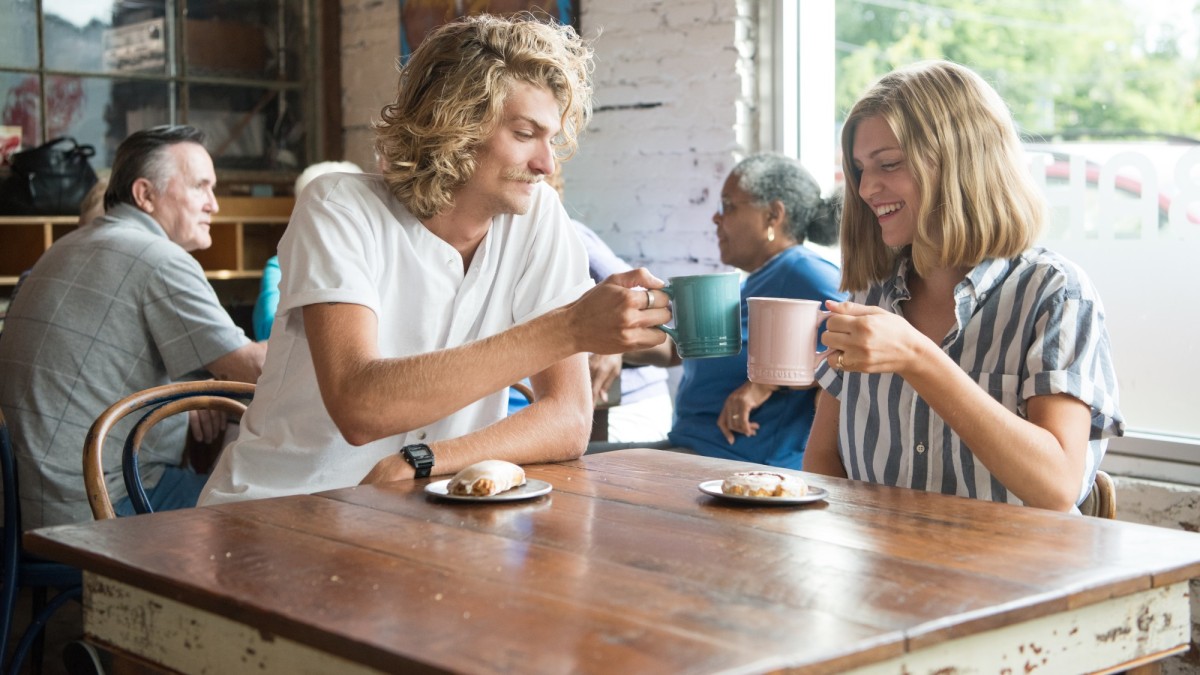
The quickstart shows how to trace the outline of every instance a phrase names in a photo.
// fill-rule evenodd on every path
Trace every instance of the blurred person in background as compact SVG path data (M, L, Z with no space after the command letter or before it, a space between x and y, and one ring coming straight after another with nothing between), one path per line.
M253 309L252 321L255 338L260 341L267 340L270 335L279 301L279 284L281 276L278 254L269 258L265 265L260 287L260 291ZM355 163L346 161L327 161L310 165L295 179L293 195L297 200L303 190L315 177L328 173L336 172L351 173L362 173L362 169Z
M742 352L734 357L680 359L671 340L655 348L625 355L626 361L667 366L683 364L683 373L675 399L675 417L668 439L673 445L704 455L799 469L814 415L816 388L785 388L749 382L747 378L748 297L772 297L821 301L842 299L838 267L803 245L806 240L825 245L836 241L840 215L840 195L824 198L813 176L796 160L779 154L766 153L749 156L735 166L722 186L719 211L713 215L722 262L746 272L741 291Z

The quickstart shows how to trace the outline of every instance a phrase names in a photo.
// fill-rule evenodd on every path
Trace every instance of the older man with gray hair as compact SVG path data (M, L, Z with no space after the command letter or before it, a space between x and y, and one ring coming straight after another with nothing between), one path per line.
M86 433L96 417L115 401L140 390L174 381L210 377L255 383L265 358L265 345L251 342L224 310L198 262L187 252L211 246L211 219L218 210L215 171L201 131L187 126L161 126L134 133L118 147L105 199L105 214L59 240L40 258L9 309L0 346L0 408L10 423L19 470L23 523L27 529L92 519L83 481L81 455ZM139 454L143 480L155 510L193 506L206 478L180 466L189 424L181 417L165 420L148 435ZM120 444L131 421L112 434L105 455L105 473L118 515L133 513L120 478ZM219 430L219 419L191 413L193 435L210 442Z

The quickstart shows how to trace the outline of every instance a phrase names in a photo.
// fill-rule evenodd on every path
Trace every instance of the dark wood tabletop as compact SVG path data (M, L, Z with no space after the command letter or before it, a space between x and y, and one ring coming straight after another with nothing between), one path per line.
M702 494L697 484L757 465L640 448L588 456L572 462L527 467L528 477L552 483L551 494L527 501L482 504L443 501L423 494L427 479L44 529L26 535L27 549L42 555L363 665L391 672L420 669L466 672L760 672L786 668L834 673L891 659L913 651L1200 576L1200 535L803 474L810 484L828 489L827 500L799 506L750 506Z

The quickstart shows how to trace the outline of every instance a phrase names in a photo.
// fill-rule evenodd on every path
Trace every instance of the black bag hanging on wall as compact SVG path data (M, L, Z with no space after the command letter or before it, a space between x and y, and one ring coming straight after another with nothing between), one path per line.
M92 145L79 145L73 137L58 137L34 149L10 155L11 175L0 187L0 215L78 215L81 202L98 178L89 161L96 151Z

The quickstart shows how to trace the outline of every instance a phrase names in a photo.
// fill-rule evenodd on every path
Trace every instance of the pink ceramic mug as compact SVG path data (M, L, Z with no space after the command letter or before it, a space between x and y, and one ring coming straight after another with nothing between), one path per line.
M819 325L831 314L822 310L823 303L817 301L759 297L752 297L747 299L749 310L748 379L756 383L784 386L808 386L814 382L814 372L817 364L827 356L827 351L816 352Z

